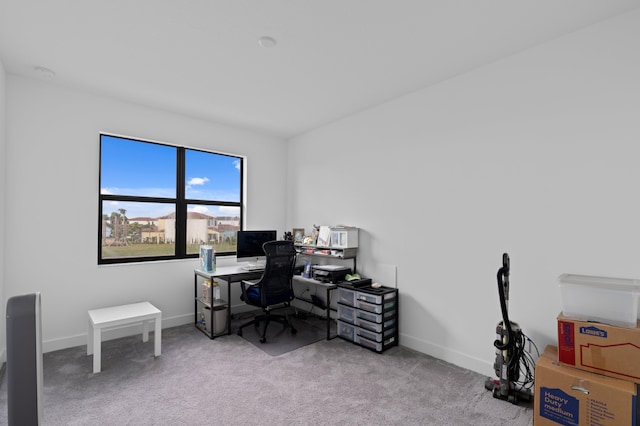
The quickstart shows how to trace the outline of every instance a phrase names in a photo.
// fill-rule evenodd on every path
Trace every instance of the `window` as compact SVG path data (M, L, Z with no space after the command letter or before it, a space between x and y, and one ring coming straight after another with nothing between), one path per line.
M236 250L236 233L243 221L242 194L243 161L240 157L191 149L107 134L100 134L100 192L99 197L98 264L120 263L197 257L201 244L214 244L218 254L234 254Z

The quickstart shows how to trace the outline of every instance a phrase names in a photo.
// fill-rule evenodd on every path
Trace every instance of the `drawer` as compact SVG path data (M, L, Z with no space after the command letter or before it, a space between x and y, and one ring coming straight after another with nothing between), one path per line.
M378 323L382 323L382 322L395 317L396 309L382 313L384 314L379 314L358 310L356 312L356 317L362 319L372 322Z
M338 289L338 302L350 306L356 306L356 292L357 291L340 287Z
M350 341L355 341L356 334L355 333L355 326L345 323L341 321L337 321L337 332L338 336Z
M386 339L382 342L378 342L372 341L360 336L355 336L354 342L357 343L366 348L368 348L378 352L381 352L386 349L394 345L395 343L395 337L391 337Z
M356 324L356 308L350 307L343 305L337 304L338 319L352 324Z
M370 303L377 304L381 304L385 301L392 300L396 298L396 293L394 292L383 294L372 294L364 292L358 291L356 294L356 299Z
M363 310L379 314L385 311L395 308L396 304L395 300L388 302L383 303L385 304L380 305L362 301L356 299L356 307Z
M355 325L361 328L379 333L384 329L395 325L396 320L392 319L388 320L383 323L377 323L368 321L361 318L355 318Z
M362 337L369 340L377 342L382 342L383 338L387 338L395 335L395 328L389 329L381 333L370 331L356 326L356 332L357 336Z

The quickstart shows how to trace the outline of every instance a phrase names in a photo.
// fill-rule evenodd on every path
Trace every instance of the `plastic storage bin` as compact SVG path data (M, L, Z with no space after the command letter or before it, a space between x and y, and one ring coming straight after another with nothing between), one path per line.
M355 324L361 328L365 329L379 333L383 331L382 330L395 324L395 319L391 319L382 323L373 323L369 321L364 320L360 318L357 318Z
M339 336L350 341L354 341L355 335L355 326L347 324L341 321L337 321L337 332L338 336Z
M367 339L360 336L355 336L354 342L364 347L375 351L379 353L387 349L392 346L395 342L395 337L391 337L386 339L382 342L375 342Z
M338 304L337 306L338 318L341 320L354 324L356 321L356 312L355 308L349 307L344 305Z
M338 289L338 302L350 306L356 306L356 299L357 291L340 287Z
M636 328L638 319L638 297L640 293L640 281L633 279L616 278L580 275L564 274L559 277L561 293L562 311L565 316L585 321L594 321L623 327Z
M360 310L356 311L357 318L363 319L369 321L377 323L382 323L384 318L384 321L395 316L397 310L393 309L382 314L377 314L364 311Z
M396 306L395 301L388 302L383 305L372 304L367 302L357 300L356 303L356 307L363 310L373 313L379 314L386 310L392 309Z

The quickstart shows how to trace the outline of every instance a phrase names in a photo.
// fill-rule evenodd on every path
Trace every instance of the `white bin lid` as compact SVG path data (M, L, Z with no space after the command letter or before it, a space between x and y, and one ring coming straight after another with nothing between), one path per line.
M582 275L570 274L563 274L559 276L559 284L571 284L602 288L609 290L625 291L636 292L640 291L640 281L635 279L618 278Z

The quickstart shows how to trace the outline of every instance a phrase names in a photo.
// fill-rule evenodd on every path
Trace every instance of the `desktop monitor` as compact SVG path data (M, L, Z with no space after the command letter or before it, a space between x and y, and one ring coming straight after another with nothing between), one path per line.
M266 256L262 247L265 242L273 241L277 239L277 230L245 230L237 232L237 263L246 262L250 264L266 263Z

